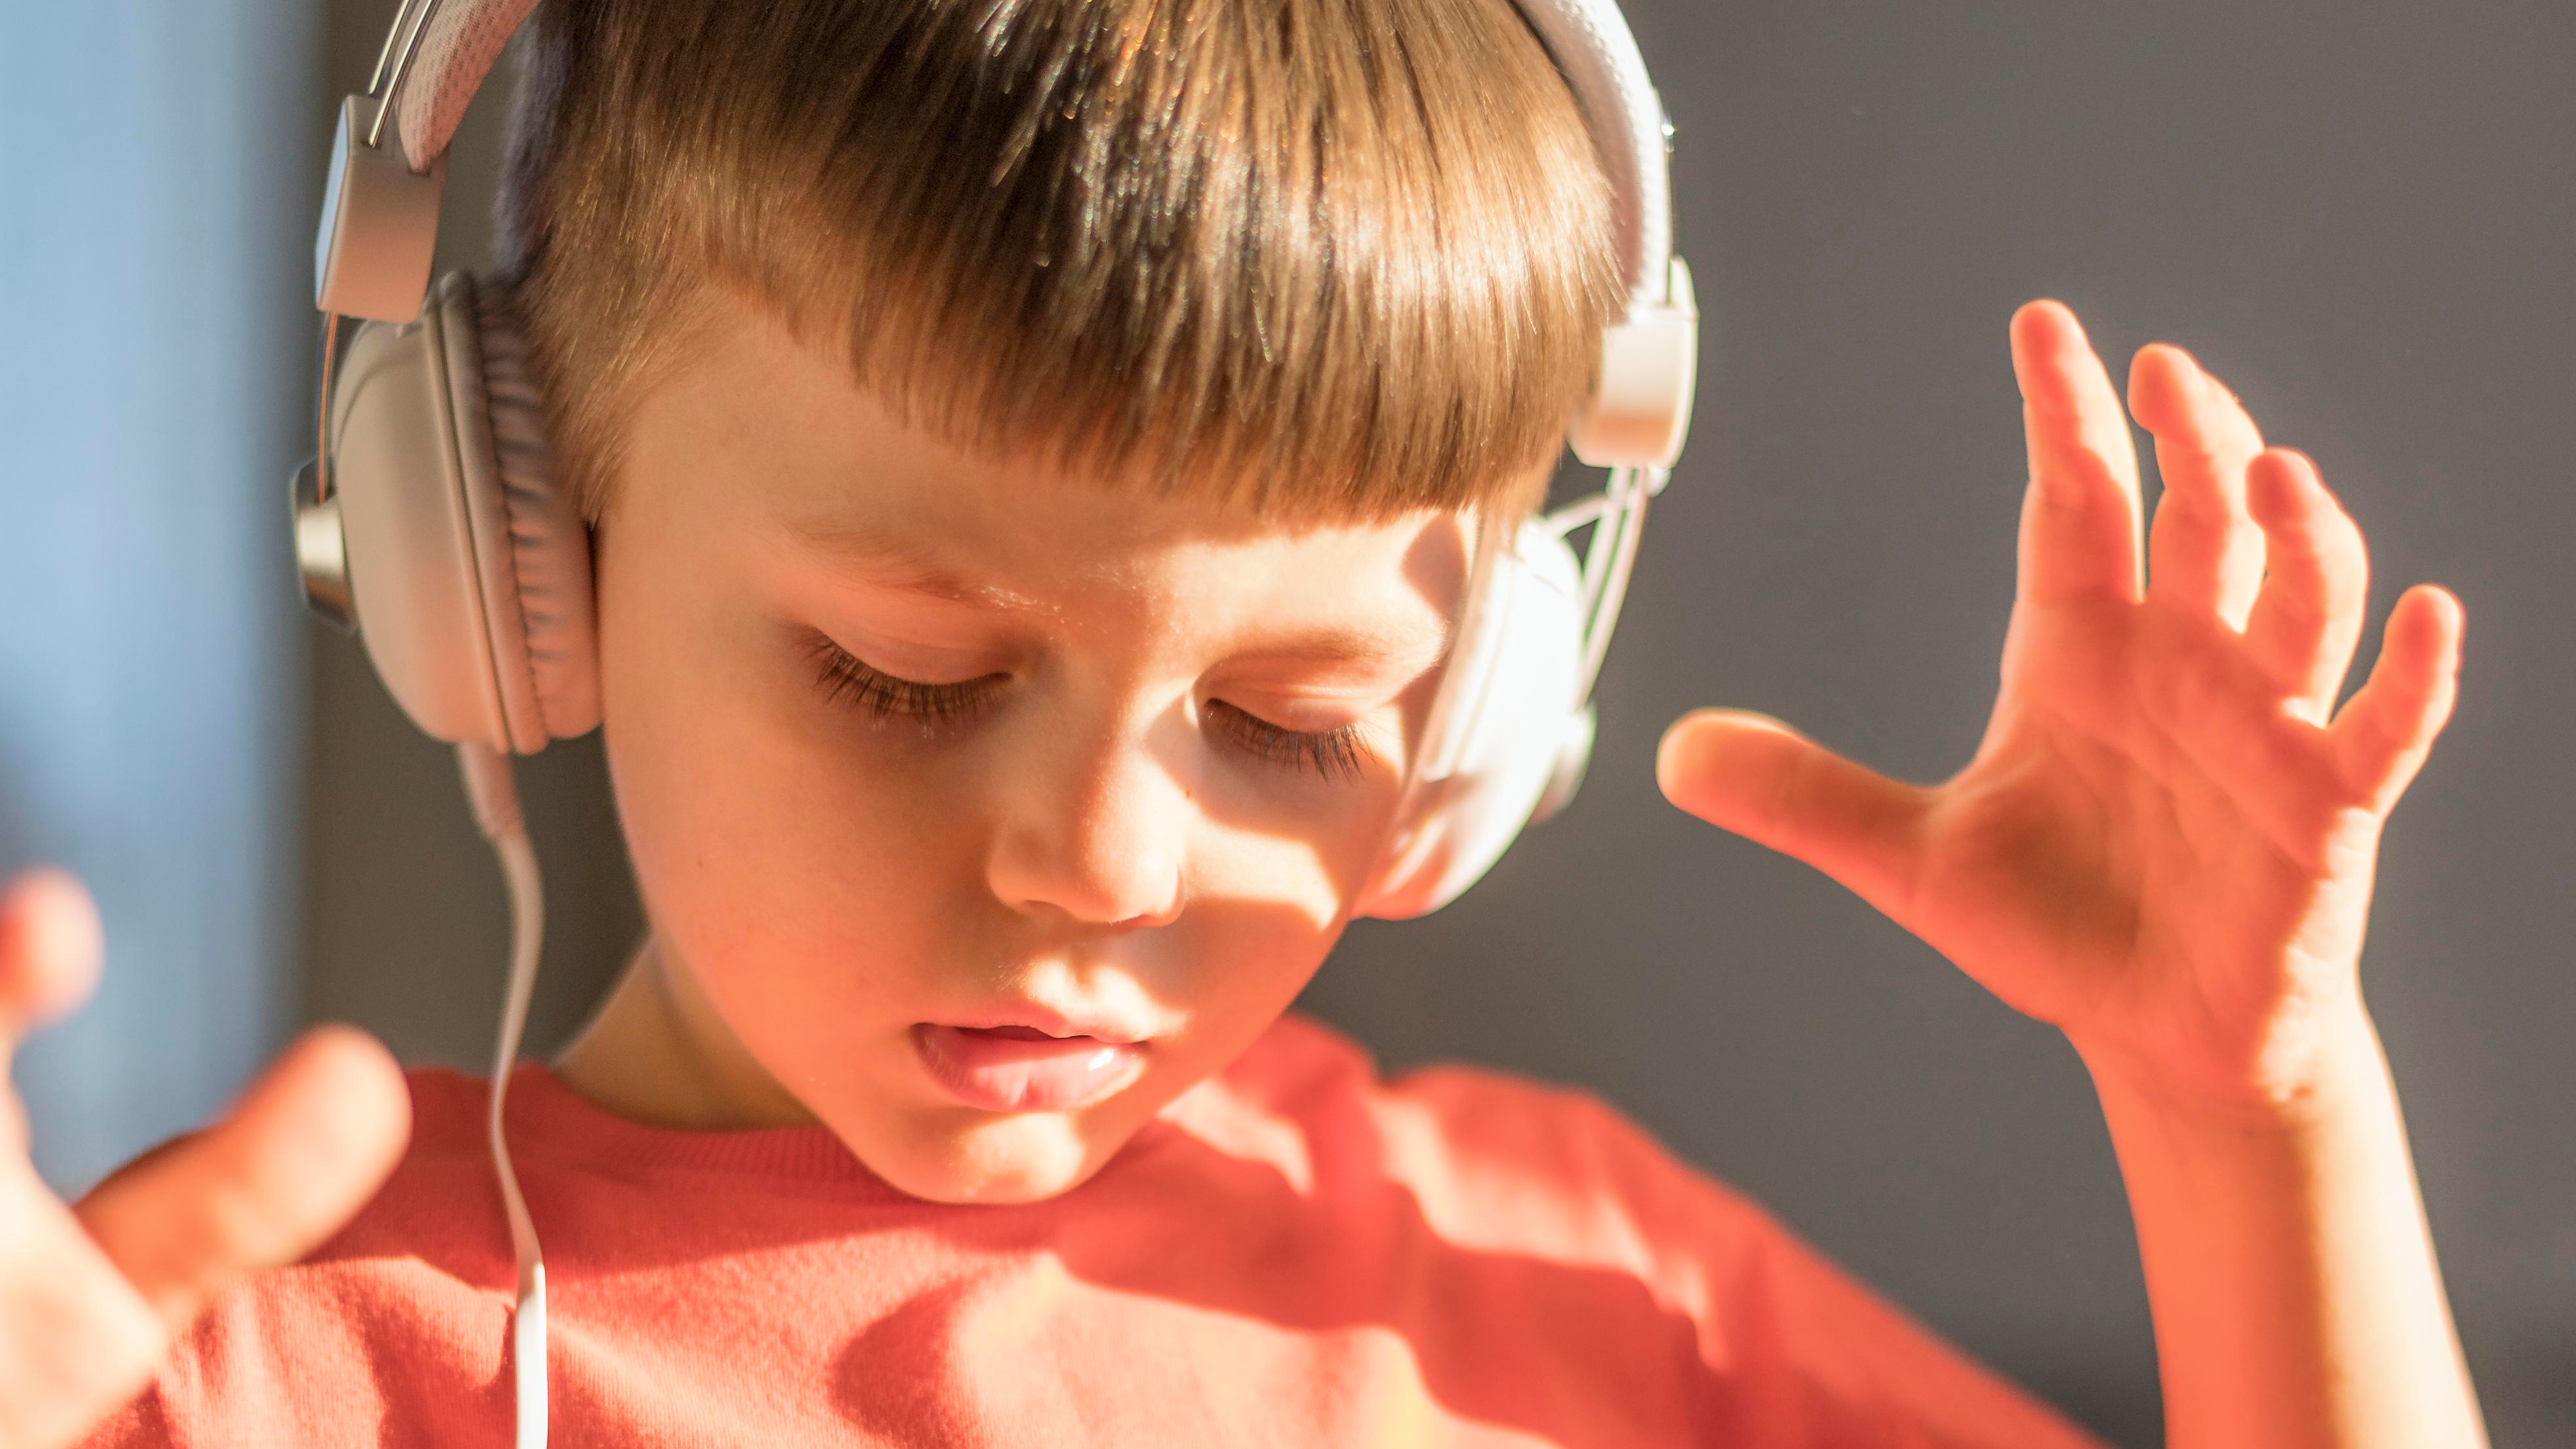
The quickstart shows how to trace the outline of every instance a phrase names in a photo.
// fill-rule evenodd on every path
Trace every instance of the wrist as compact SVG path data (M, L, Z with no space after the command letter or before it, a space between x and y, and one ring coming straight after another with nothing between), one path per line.
M2392 1094L2385 1057L2368 1011L2357 994L2272 1033L2263 1051L2253 1056L2242 1073L2191 1072L2146 1059L2116 1043L2069 1037L2113 1121L2156 1121L2172 1128L2198 1128L2229 1133L2299 1132L2384 1109Z
M2078 1043L2096 1085L2131 1208L2155 1323L2169 1438L2172 1445L2475 1445L2485 1443L2423 1216L2394 1085L2370 1018L2358 1006L2317 1032L2296 1073L2281 1073L2256 1092L2143 1067L2131 1056Z

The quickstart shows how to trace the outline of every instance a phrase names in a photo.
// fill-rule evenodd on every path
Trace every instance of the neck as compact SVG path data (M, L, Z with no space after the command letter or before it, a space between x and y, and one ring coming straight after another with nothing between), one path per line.
M812 1124L816 1119L762 1067L723 1020L694 977L655 932L648 932L597 1013L551 1065L566 1086L602 1110L645 1125L692 1130L721 1130Z

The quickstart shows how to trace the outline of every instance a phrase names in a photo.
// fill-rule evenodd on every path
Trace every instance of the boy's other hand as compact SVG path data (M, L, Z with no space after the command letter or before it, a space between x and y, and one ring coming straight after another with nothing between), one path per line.
M2165 489L2143 549L2139 467L2119 395L2070 311L2044 300L2019 309L2010 330L2031 459L2013 608L1994 713L1972 760L1953 778L1929 789L1895 782L1835 755L1774 721L1736 711L1695 711L1666 732L1657 767L1663 790L1681 808L1812 864L1859 893L2024 1013L2060 1026L2099 1073L2106 1065L2179 1102L2279 1108L2300 1102L2340 1040L2365 1023L2356 976L2381 827L2451 712L2463 631L2462 607L2447 591L2419 585L2398 599L2370 678L2339 711L2334 704L2362 630L2368 583L2362 536L2301 453L2267 446L2235 398L2179 348L2150 345L2132 363L2128 408L2155 439Z
M171 1340L222 1286L246 1270L291 1262L312 1248L361 1206L397 1159L408 1132L408 1097L398 1069L379 1043L349 1028L322 1028L304 1036L253 1083L223 1122L163 1145L116 1172L73 1208L51 1195L28 1157L25 1110L0 1080L0 1447L46 1449L71 1443L143 1389ZM0 892L0 1079L10 1050L30 1028L75 1006L96 980L102 955L99 921L86 892L67 875L31 871Z

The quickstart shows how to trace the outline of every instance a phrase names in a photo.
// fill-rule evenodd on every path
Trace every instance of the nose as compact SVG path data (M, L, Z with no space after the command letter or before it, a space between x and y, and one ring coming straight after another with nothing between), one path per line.
M1149 729L1103 730L1089 739L1066 737L1014 751L1015 763L998 781L1000 805L988 863L989 885L999 899L1023 913L1057 912L1086 924L1138 929L1175 920L1184 902L1184 858L1195 807L1185 783L1152 753Z

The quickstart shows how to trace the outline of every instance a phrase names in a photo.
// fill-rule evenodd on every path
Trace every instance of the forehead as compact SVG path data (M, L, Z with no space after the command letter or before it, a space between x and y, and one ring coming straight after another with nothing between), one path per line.
M854 384L841 357L792 334L768 310L737 302L712 307L688 353L641 402L634 421L628 487L685 491L660 503L762 529L781 550L883 587L958 604L1039 612L1113 603L1148 613L1238 610L1255 616L1340 618L1365 631L1369 614L1394 631L1419 615L1444 628L1463 590L1471 520L1435 509L1378 521L1288 524L1204 497L1176 496L1068 467L1042 450L1005 458L966 452L899 416L873 393Z

